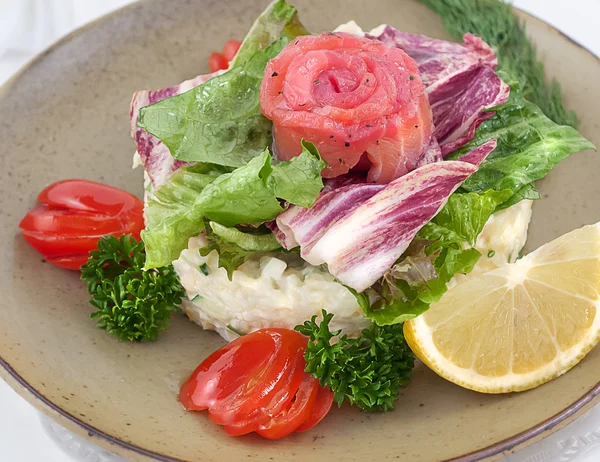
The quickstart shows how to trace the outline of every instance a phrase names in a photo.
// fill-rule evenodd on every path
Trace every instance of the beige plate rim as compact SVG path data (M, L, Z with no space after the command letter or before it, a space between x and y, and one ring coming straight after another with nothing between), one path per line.
M102 431L82 421L55 404L26 381L0 355L0 378L4 379L15 391L37 409L55 419L59 418L62 424L69 429L88 438L101 437L94 442L109 450L122 450L118 452L132 453L165 462L186 462L179 459L166 456L125 441ZM486 459L495 459L502 455L532 443L560 429L600 402L600 380L596 385L575 402L557 414L522 432L487 447L446 461L447 462L474 462ZM101 17L79 28L52 44L33 58L0 87L0 97L33 65L55 49L70 41L82 32L122 12L138 2L134 2ZM552 25L547 23L536 16L515 8L523 16L538 20L567 40L585 51L593 58L600 62L600 58L585 47Z

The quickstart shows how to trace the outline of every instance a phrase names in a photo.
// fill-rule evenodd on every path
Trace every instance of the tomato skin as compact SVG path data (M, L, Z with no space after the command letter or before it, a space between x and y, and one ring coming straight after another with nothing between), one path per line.
M216 72L220 70L225 70L229 67L229 63L221 53L213 52L209 56L209 62L208 60L210 72L212 73Z
M131 234L139 241L141 231L144 227L143 204L140 200L128 192L96 182L75 179L59 181L46 187L38 196L38 200L42 203L27 214L19 224L28 243L45 257L47 261L63 268L77 270L81 266L80 262L87 259L89 252L97 248L97 242L102 236Z
M125 191L104 184L86 180L72 179L74 180L63 180L52 184L45 188L38 196L38 201L49 206L71 210L75 210L87 212L98 212L110 216L114 216L123 211L138 210L143 211L143 203L135 196Z
M201 363L181 387L178 399L187 410L198 410L211 409L221 401L227 398L246 384L251 373L266 366L271 359L274 343L272 337L264 332L259 331L253 334L240 337L212 354Z
M304 432L314 427L327 415L331 408L334 401L334 393L327 387L319 386L314 405L309 416L296 430L296 432Z
M309 373L304 373L304 378L296 394L295 399L288 408L284 410L278 415L270 419L268 423L262 425L258 428L257 433L267 439L280 439L290 434L302 425L308 418L314 405L319 387L318 379L313 378Z
M47 233L56 233L60 232L63 235L70 235L77 236L83 233L99 235L110 232L123 227L122 220L115 217L107 217L101 214L67 210L67 209L50 208L43 205L32 209L22 220L18 226L25 231Z
M228 435L237 436L254 432L268 439L278 439L288 435L299 428L309 429L318 423L328 412L333 401L333 393L319 385L318 381L304 371L305 365L304 354L308 339L294 330L275 328L266 328L241 337L213 353L203 361L183 384L180 389L179 400L187 410L208 410L210 420L223 426Z
M270 415L279 413L289 400L291 400L302 379L304 363L303 356L306 345L306 338L297 332L288 329L269 328L258 331L269 335L273 338L275 346L271 354L271 359L268 366L258 371L244 387L231 394L224 400L214 406L209 412L209 418L214 422L221 425L228 425L253 420L258 425L261 419L267 420Z
M223 57L229 62L233 60L239 49L242 43L241 41L237 40L230 40L225 43L222 52Z

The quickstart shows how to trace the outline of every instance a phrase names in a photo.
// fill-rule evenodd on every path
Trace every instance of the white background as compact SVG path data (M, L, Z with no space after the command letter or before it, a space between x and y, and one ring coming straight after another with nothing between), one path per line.
M64 34L99 16L130 2L129 0L0 0L0 84L36 53ZM0 380L0 462L62 462L85 459L74 457L61 449L47 436L36 411ZM597 406L591 413L549 438L509 458L504 462L557 462L561 461L592 462L600 461L600 406ZM600 56L600 33L598 29L600 13L600 0L515 0L514 4L552 24ZM89 454L85 461L105 461L103 457L94 458Z

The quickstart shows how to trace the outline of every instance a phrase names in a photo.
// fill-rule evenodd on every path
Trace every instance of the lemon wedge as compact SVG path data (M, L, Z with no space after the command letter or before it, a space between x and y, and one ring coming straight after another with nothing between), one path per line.
M439 375L463 387L485 393L501 393L527 390L540 385L564 373L577 364L600 341L600 223L576 230L562 236L512 264L508 264L483 274L465 278L450 290L424 314L404 324L404 331L407 342L418 358Z

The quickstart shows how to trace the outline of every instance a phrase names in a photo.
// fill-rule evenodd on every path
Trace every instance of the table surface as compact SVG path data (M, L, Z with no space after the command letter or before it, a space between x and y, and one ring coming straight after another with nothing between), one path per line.
M0 85L35 54L61 36L101 15L127 4L132 0L106 0L95 2L76 0L0 0ZM68 461L113 462L106 452L96 452L93 447L82 448L82 441L73 444L68 435L49 437L48 432L57 431L56 427L40 419L40 414L0 380L0 462L63 462ZM517 453L505 458L502 462L592 462L600 460L600 404L578 420L551 436ZM515 0L514 4L557 27L600 57L600 35L597 31L597 19L600 15L600 0ZM30 14L32 8L43 10L43 14ZM58 439L63 441L62 448L54 442ZM71 441L71 449L63 442L67 440Z

